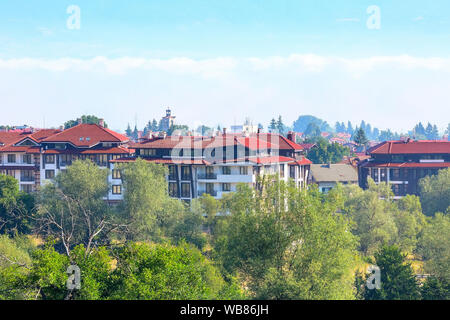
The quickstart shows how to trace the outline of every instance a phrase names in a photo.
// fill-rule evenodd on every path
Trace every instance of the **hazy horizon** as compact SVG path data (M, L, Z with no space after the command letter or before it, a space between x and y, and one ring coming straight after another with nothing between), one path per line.
M92 114L104 118L112 129L124 131L128 123L141 129L148 121L162 116L167 106L171 106L177 123L196 127L201 124L226 127L242 123L248 118L267 127L271 119L280 115L288 126L301 115L313 115L327 121L332 127L336 121L358 124L363 120L375 127L405 133L419 122L436 124L442 133L450 120L450 98L450 19L446 14L450 4L442 0L429 3L413 0L406 5L389 1L314 1L223 1L177 0L170 3L136 0L127 3L97 0L59 1L44 0L38 3L8 2L0 3L0 124L42 126L55 127L84 114ZM74 20L74 11L68 10L72 4L79 8L79 20Z

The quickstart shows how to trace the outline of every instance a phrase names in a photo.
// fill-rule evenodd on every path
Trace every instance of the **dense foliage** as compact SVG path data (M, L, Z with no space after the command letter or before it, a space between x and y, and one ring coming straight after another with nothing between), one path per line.
M309 299L449 299L450 223L445 196L449 179L448 170L442 171L436 176L423 179L421 198L411 195L395 201L389 185L382 183L377 185L369 179L369 189L363 190L355 185L339 185L326 194L322 194L313 186L300 190L291 182L279 181L275 176L265 176L256 182L256 189L244 184L219 200L205 194L188 205L169 197L165 177L167 173L165 167L142 160L117 166L123 180L124 201L118 205L109 205L104 201L109 189L105 170L88 160L75 162L32 196L21 193L14 178L0 175L0 217L2 224L0 239L0 299ZM376 264L381 269L381 290L368 290L365 285L367 264ZM81 271L81 290L67 290L67 267L77 265Z

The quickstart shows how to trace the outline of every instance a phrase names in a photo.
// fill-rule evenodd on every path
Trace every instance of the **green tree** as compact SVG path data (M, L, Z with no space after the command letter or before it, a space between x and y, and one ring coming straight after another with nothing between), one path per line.
M344 216L336 214L336 206L330 201L324 203L318 190L312 188L308 191L298 189L291 183L276 180L272 177L267 177L258 182L259 188L255 190L249 186L241 185L233 195L228 207L230 214L218 224L219 234L215 243L217 256L226 271L231 274L237 273L239 277L249 288L252 297L267 299L349 299L354 298L353 288L353 279L351 269L354 261L356 241L353 235L348 231L349 226Z
M282 120L282 118L280 114L276 123L276 128L279 133L283 135L284 133L285 135L285 128L286 128Z
M128 137L132 137L133 132L131 128L129 122L127 128L125 132Z
M118 164L116 169L120 170L124 189L123 202L120 208L122 215L122 222L128 226L126 238L130 240L148 240L153 238L158 234L157 221L158 214L164 209L165 204L169 199L166 179L167 169L163 166L158 164L147 162L139 157L135 162L125 163Z
M450 168L440 170L438 174L431 176L427 176L423 178L419 181L420 197L424 213L429 216L433 215L437 212L441 212L445 213L449 210L450 204Z
M450 216L437 213L430 221L430 222L424 229L418 243L418 253L422 255L424 262L425 271L439 278L444 280L448 283L450 283L450 268L449 270L450 262Z
M102 169L89 160L76 160L67 169L56 176L54 182L41 187L37 195L37 227L36 232L44 238L53 237L58 239L69 257L71 249L78 244L84 244L87 254L97 242L108 241L107 235L118 226L115 223L115 216L104 200L109 188L107 180L108 173L107 169Z
M450 300L450 283L444 279L433 276L427 278L421 288L421 298L424 300Z
M394 212L394 219L397 227L398 233L395 243L403 250L409 252L413 252L416 247L418 237L422 230L426 224L426 217L423 215L419 197L412 195L408 195L400 199L396 203L399 209Z
M277 126L276 121L273 117L269 125L269 127L268 127L270 132L272 132L277 129Z
M369 190L363 190L357 186L348 186L343 189L346 194L346 201L341 210L353 221L352 233L359 237L359 250L365 255L371 255L384 244L394 244L397 237L398 230L395 222L394 213L396 209L392 201L393 194L389 186L384 183L377 185L369 178Z
M346 147L342 146L338 143L334 143L330 144L325 138L319 137L316 141L316 146L309 151L307 155L307 158L316 164L331 163L337 163L342 161L343 157L350 155L350 150Z
M8 234L13 235L16 233L30 233L32 224L31 213L32 209L34 206L34 200L32 196L20 191L19 190L19 183L15 178L8 175L4 175L0 174L0 234Z
M420 298L419 287L410 264L406 260L406 255L402 254L399 248L395 246L383 246L379 251L375 253L375 264L380 268L381 282L381 289L365 289L365 300L415 300Z
M319 126L316 123L312 122L307 126L307 127L304 133L307 137L312 138L317 138L321 136L321 130Z
M31 255L35 248L35 247L27 237L17 235L13 238L11 238L6 235L0 235L0 300L24 300L33 299L37 292L28 286L27 280L32 261Z
M353 139L355 142L356 143L361 146L366 146L368 143L369 142L366 136L365 132L363 128L359 128L355 134Z
M205 223L205 219L203 215L203 209L200 203L197 199L194 199L191 204L190 208L178 211L175 215L178 219L168 230L167 235L171 237L177 244L183 241L193 244L200 249L203 249L207 243L207 238L203 232L202 228ZM179 200L172 200L174 201L181 204Z
M218 271L208 259L203 256L199 250L185 244L178 247L166 245L153 245L132 243L117 251L117 266L111 276L111 280L109 285L111 293L110 299L164 300L183 299L189 300L194 299L215 299L242 298L239 290L233 285L229 285L223 280Z
M100 124L100 119L102 118L99 118L94 115L82 115L81 118L81 122L85 124ZM79 121L75 120L70 120L64 123L64 129L67 129L77 125ZM108 127L106 123L104 123L104 125L106 128Z

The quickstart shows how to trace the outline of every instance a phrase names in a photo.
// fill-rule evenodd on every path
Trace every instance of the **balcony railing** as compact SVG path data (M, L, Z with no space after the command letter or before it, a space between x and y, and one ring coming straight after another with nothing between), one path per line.
M212 196L217 196L217 191L214 190L210 191L203 190L199 190L198 192L198 196L202 196L204 194L208 194Z
M211 173L199 173L197 176L198 179L204 179L213 180L217 179L217 174Z
M20 181L25 182L32 182L34 181L34 177L22 176L20 177Z

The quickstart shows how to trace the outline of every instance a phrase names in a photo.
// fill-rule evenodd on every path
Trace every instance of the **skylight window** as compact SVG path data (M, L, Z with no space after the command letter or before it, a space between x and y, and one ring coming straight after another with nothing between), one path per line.
M86 137L86 141L90 141L90 137Z
M85 138L81 137L80 136L79 141L83 141L83 139Z

